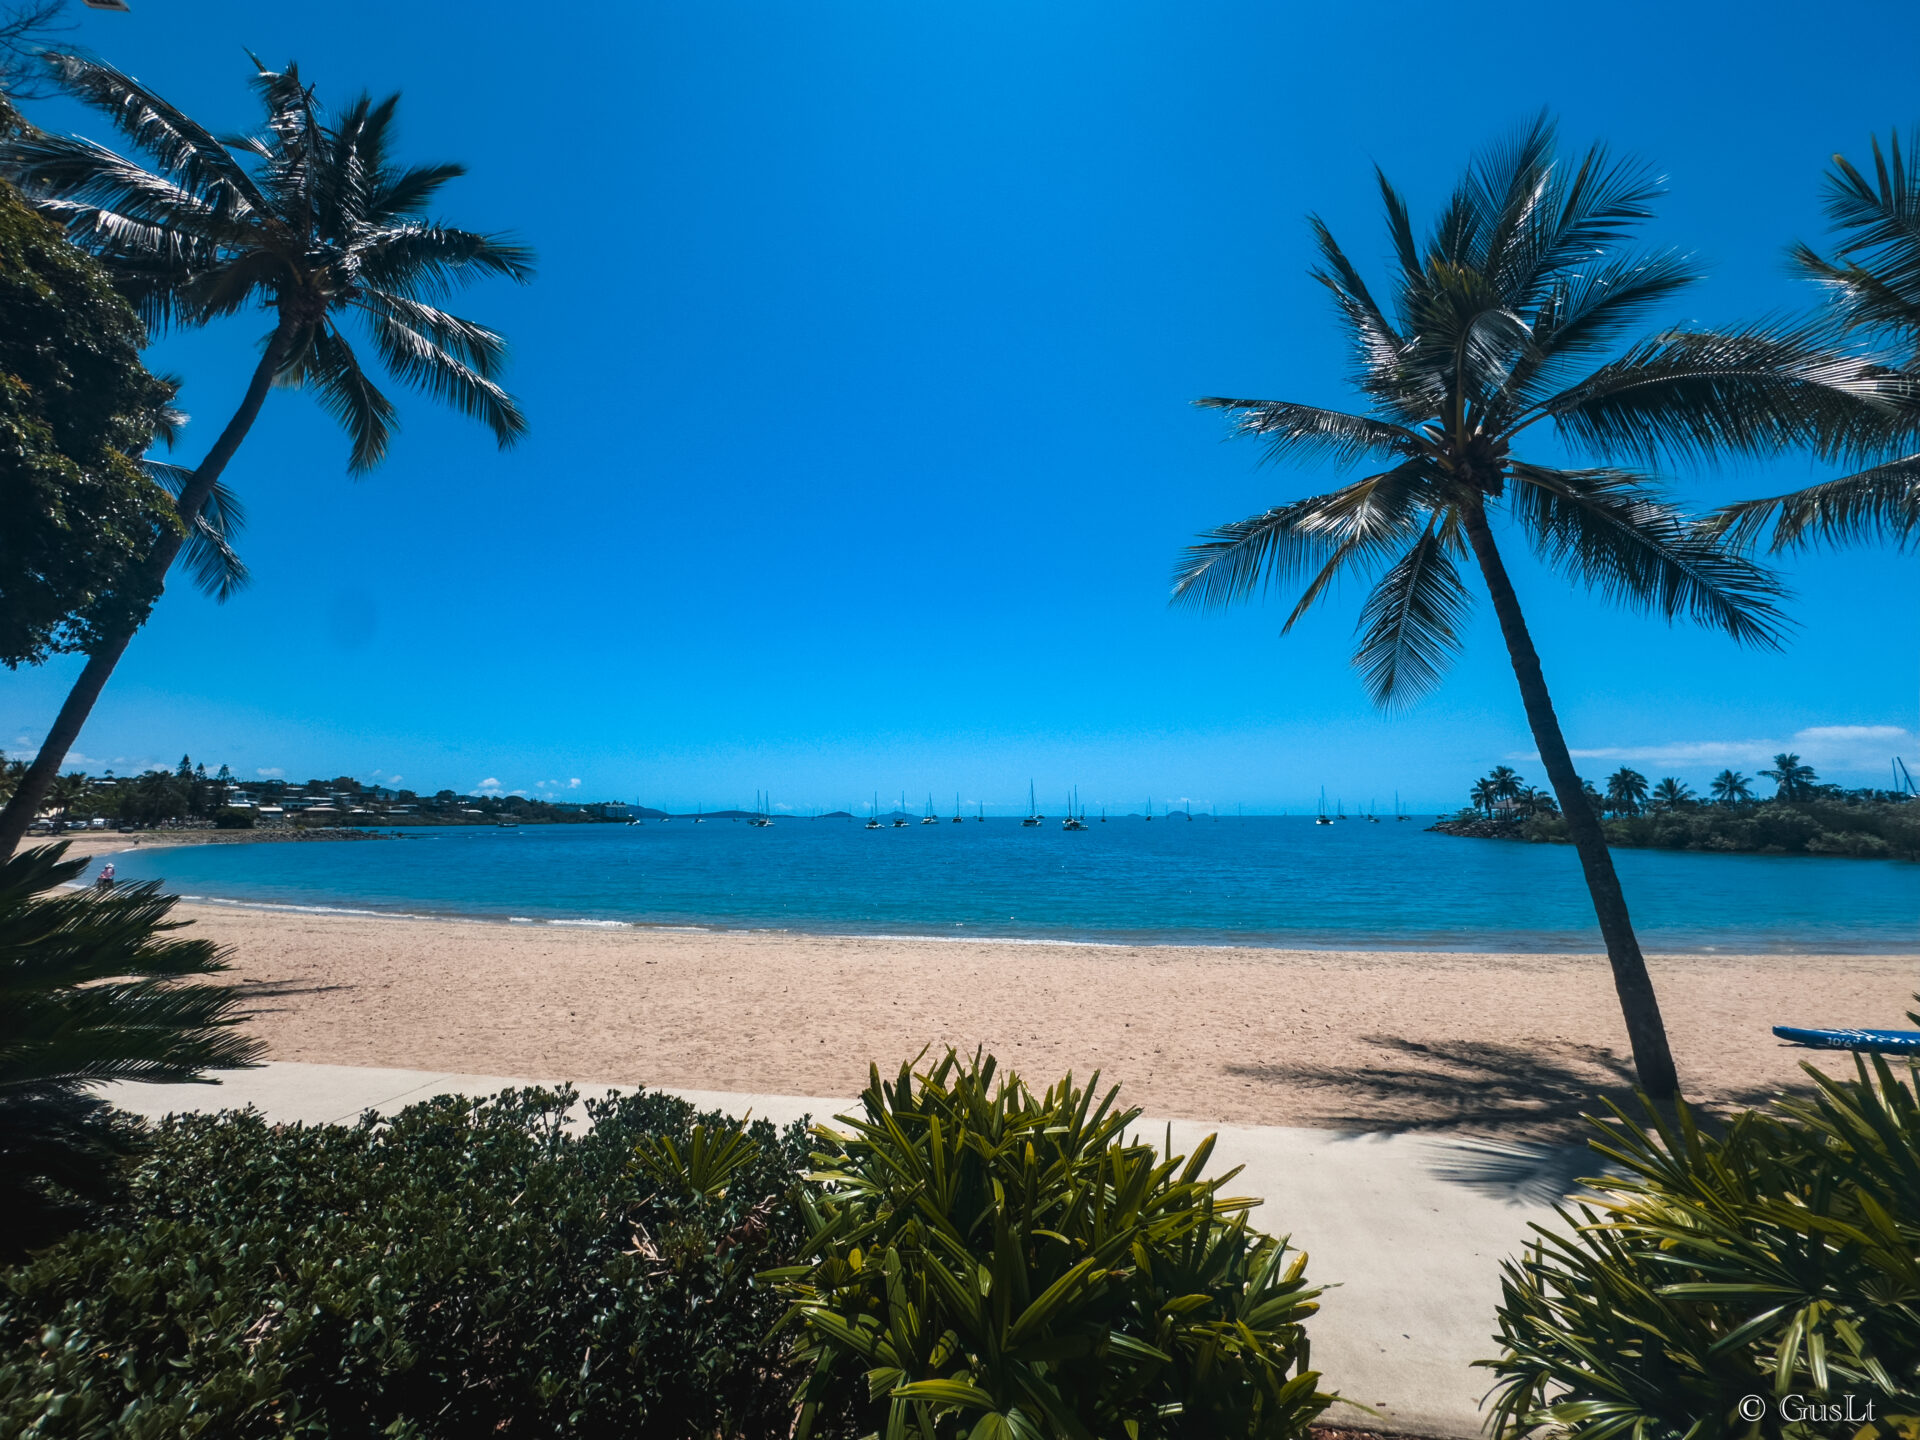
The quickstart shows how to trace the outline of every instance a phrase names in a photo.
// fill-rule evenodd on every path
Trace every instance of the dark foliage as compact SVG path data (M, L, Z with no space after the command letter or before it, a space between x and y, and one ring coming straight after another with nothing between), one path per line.
M57 229L31 212L11 187L0 181L0 512L8 518L0 531L0 661L12 667L88 646L104 625L143 615L152 595L142 593L133 573L159 533L176 523L168 495L136 463L159 427L174 387L146 372L137 355L145 337L139 321L96 264L64 240Z
M181 982L225 970L211 942L170 938L180 924L166 918L175 902L152 884L122 887L111 892L62 890L82 869L83 861L65 859L63 844L23 852L0 863L0 1216L0 1257L12 1258L87 1218L117 1196L132 1138L130 1128L89 1091L100 1082L122 1080L174 1083L203 1079L205 1070L249 1065L262 1047L234 1029L242 1017L240 998L227 986Z
M801 1229L790 1196L806 1156L800 1127L779 1133L763 1121L729 1146L732 1169L703 1185L669 1158L695 1149L695 1115L685 1102L656 1092L587 1102L590 1130L565 1129L573 1091L509 1091L485 1102L446 1096L352 1126L271 1127L253 1113L173 1117L156 1128L124 1209L99 1232L69 1238L0 1281L0 1433L67 1437L556 1435L642 1437L785 1437L793 1420L784 1345L767 1338L783 1306L755 1274L794 1255Z
M1692 804L1659 813L1614 816L1602 822L1608 842L1613 847L1875 858L1920 859L1920 805L1894 800L1831 795L1803 801L1774 799L1737 805ZM1431 828L1466 837L1565 843L1569 835L1565 819L1552 815L1491 817L1467 812Z

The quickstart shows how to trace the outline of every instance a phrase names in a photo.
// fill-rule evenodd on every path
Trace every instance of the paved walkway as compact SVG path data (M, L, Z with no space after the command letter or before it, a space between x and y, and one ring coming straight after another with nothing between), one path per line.
M1423 1137L1173 1121L1173 1144L1186 1152L1210 1130L1217 1131L1216 1165L1245 1167L1230 1189L1265 1197L1254 1222L1309 1252L1309 1277L1331 1287L1310 1327L1313 1361L1334 1388L1378 1414L1337 1411L1328 1420L1431 1435L1478 1436L1489 1375L1470 1363L1491 1354L1500 1260L1519 1251L1531 1222L1553 1220L1550 1199L1557 1176L1584 1173L1583 1151L1520 1151ZM369 1108L387 1112L439 1093L483 1094L534 1082L494 1076L279 1062L230 1075L217 1087L121 1084L103 1091L116 1104L146 1116L253 1105L278 1122L348 1122ZM848 1099L677 1090L697 1106L786 1123L807 1114L823 1121L853 1106ZM1165 1122L1142 1121L1143 1132L1159 1139Z

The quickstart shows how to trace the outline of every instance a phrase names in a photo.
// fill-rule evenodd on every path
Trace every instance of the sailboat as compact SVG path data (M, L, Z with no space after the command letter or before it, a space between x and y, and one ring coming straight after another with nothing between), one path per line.
M868 830L880 829L882 827L877 817L878 809L877 792L875 792L869 819L864 828Z
M1029 813L1021 822L1023 827L1028 828L1037 827L1042 823L1043 817L1038 813L1033 784L1030 779L1030 790Z
M984 823L985 818L984 813L984 801L979 801L979 813L975 816L977 822Z
M908 824L905 814L905 801L904 792L902 792L899 809L893 821L893 828L905 828Z
M753 827L767 827L772 825L773 821L770 814L770 796L765 796L760 792L756 792L756 806L755 813L748 823Z
M1379 818L1374 812L1374 803L1370 800L1369 807L1365 818L1370 823L1380 823Z
M934 804L930 792L925 814L921 821L921 825L932 825L938 823L938 818L934 811Z
M704 817L701 811L701 805L697 801L696 808L696 815L693 822L695 824L699 824L704 822Z
M1150 823L1153 818L1151 808L1151 799L1149 795L1147 799L1145 811L1145 820Z
M1403 822L1411 820L1412 816L1402 810L1396 789L1395 796L1395 817L1396 821Z
M1185 813L1187 821L1191 823L1193 818L1191 810L1191 804L1190 799L1186 802Z
M1334 822L1325 810L1325 800L1324 787L1321 787L1318 811L1315 821L1316 825L1330 825Z
M1335 819L1338 821L1343 821L1347 818L1344 813L1344 807L1343 800L1337 800Z
M952 819L952 823L962 823L962 816L960 812L961 805L959 792L956 792L956 813Z
M1076 816L1075 811L1077 803L1077 786L1070 794L1067 815L1062 825L1063 830L1072 831L1083 831L1088 829L1083 816Z

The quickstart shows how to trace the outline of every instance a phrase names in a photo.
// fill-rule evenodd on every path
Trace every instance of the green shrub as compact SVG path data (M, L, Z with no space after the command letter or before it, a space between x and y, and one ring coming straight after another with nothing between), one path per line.
M214 820L217 829L247 829L256 827L257 819L255 810L247 807L225 807L216 812Z
M1626 1173L1593 1181L1598 1199L1564 1216L1571 1233L1546 1230L1522 1260L1505 1264L1497 1361L1494 1433L1509 1437L1542 1425L1564 1426L1576 1440L1661 1440L1716 1436L1920 1435L1920 1077L1910 1065L1905 1083L1878 1057L1851 1081L1834 1081L1807 1067L1819 1090L1811 1101L1777 1100L1767 1110L1744 1113L1719 1138L1701 1132L1683 1106L1672 1125L1651 1110L1643 1125L1616 1111L1593 1146ZM1781 1398L1833 1403L1856 1396L1855 1420L1793 1424L1782 1419ZM1758 1423L1736 1411L1747 1395L1771 1402ZM1875 1424L1862 1429L1857 1416L1871 1400Z
M657 1093L587 1103L592 1128L574 1135L562 1126L573 1093L511 1090L487 1102L444 1097L353 1126L271 1127L253 1112L171 1118L156 1128L124 1211L98 1232L73 1236L0 1277L0 1435L127 1440L151 1437L564 1435L638 1437L786 1437L798 1375L783 1341L768 1342L785 1305L755 1273L793 1259L803 1232L792 1196L806 1153L801 1128L695 1129L691 1106ZM666 1157L719 1148L726 1155L691 1178Z
M847 1135L816 1131L826 1139L805 1204L808 1264L777 1272L794 1301L789 1318L811 1367L799 1431L803 1438L853 1391L859 1431L901 1440L1035 1440L1071 1437L1279 1437L1300 1435L1330 1401L1309 1366L1304 1321L1317 1307L1303 1274L1306 1259L1248 1226L1245 1213L1255 1202L1221 1197L1224 1178L1200 1180L1212 1139L1185 1161L1124 1137L1138 1115L1065 1080L1037 1097L1012 1073L996 1084L993 1059L963 1064L951 1052L928 1072L883 1084L876 1069Z

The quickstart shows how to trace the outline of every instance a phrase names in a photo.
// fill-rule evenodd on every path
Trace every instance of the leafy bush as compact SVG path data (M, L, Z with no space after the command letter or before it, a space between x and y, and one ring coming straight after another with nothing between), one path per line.
M1722 1137L1703 1134L1683 1106L1671 1125L1650 1109L1646 1125L1615 1111L1593 1148L1625 1168L1625 1174L1593 1181L1598 1199L1564 1215L1570 1234L1545 1229L1524 1259L1505 1265L1499 1339L1494 1429L1502 1437L1553 1424L1580 1440L1632 1435L1638 1440L1721 1435L1920 1434L1920 1073L1910 1065L1905 1083L1878 1057L1851 1081L1835 1081L1807 1067L1819 1090L1811 1101L1782 1100L1737 1118ZM1833 1401L1849 1393L1874 1404L1874 1425L1862 1430L1858 1419L1793 1426L1773 1403L1757 1424L1736 1412L1742 1396Z
M217 829L248 829L256 827L257 817L255 810L248 807L225 807L216 812L214 819Z
M572 1091L509 1091L485 1102L446 1096L352 1126L271 1127L253 1112L171 1118L157 1127L124 1211L103 1230L69 1239L0 1277L0 1435L146 1440L150 1437L550 1435L784 1437L791 1427L796 1372L782 1342L767 1341L784 1305L755 1272L793 1259L803 1232L791 1195L806 1154L801 1129L695 1127L691 1106L658 1092L588 1103L590 1131L564 1129Z
M993 1059L962 1064L951 1052L927 1073L883 1084L876 1069L862 1100L865 1115L815 1157L817 1196L805 1199L807 1264L777 1272L795 1302L789 1318L811 1366L799 1432L803 1438L853 1390L859 1431L901 1439L1039 1440L1043 1437L1276 1437L1300 1435L1329 1402L1309 1367L1304 1322L1318 1307L1303 1275L1305 1259L1247 1225L1251 1202L1218 1194L1230 1176L1200 1180L1212 1139L1184 1162L1123 1136L1138 1114L1064 1080L1037 1097L1011 1072L996 1085Z

